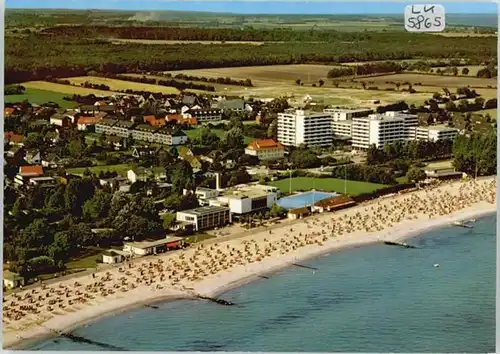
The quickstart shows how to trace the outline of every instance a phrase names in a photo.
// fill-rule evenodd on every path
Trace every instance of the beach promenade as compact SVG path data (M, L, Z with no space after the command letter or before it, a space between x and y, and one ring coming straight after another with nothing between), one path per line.
M10 348L56 334L60 331L66 331L103 316L158 301L193 296L197 294L212 296L251 280L260 274L268 273L318 255L349 247L386 240L398 241L459 220L469 219L496 212L496 176L477 180L452 182L431 188L371 201L365 204L332 213L319 214L292 224L286 223L268 230L257 231L241 237L230 237L195 246L182 251L141 259L96 273L85 275L8 295L3 299L3 348Z

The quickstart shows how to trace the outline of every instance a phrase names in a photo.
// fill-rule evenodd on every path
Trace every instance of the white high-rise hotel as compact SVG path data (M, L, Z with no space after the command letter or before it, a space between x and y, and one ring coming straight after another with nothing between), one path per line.
M331 145L333 141L332 130L332 117L330 113L322 113L308 112L301 110L297 110L293 112L278 113L278 141L285 146L299 146L302 144L309 146L327 146Z
M357 117L352 119L352 146L356 149L366 149L373 145L377 147L382 147L386 144L392 143L398 140L414 140L416 137L416 129L418 126L418 116L399 112L387 112L384 114L372 114L367 117Z
M383 114L369 114L370 110L365 109L353 110L328 109L321 113L307 112L300 110L278 114L278 141L285 146L298 146L302 144L310 146L327 146L332 144L333 137L350 138L354 149L368 149L372 144L379 148L399 140L425 140L434 141L454 138L458 133L458 129L441 126L418 127L418 115L401 112L387 112Z

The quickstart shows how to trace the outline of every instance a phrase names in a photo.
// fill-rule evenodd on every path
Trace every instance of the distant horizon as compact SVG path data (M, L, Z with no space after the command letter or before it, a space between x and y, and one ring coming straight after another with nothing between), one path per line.
M149 12L154 11L183 12L193 12L248 16L257 15L363 15L371 16L396 15L403 15L405 6L412 3L407 2L385 1L381 2L375 1L344 1L334 2L314 1L310 2L290 1L190 1L134 0L103 0L98 4L93 3L91 8L87 7L89 2L85 0L47 0L42 4L36 0L5 0L5 9L32 10L63 10ZM443 5L447 14L460 15L495 15L499 12L497 4L492 2L454 2L440 1L434 3ZM420 0L413 3L421 3ZM262 6L264 2L267 6Z

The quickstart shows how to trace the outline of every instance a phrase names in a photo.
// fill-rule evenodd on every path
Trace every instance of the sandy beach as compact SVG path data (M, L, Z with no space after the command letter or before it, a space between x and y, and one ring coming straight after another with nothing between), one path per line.
M291 264L348 247L383 241L400 241L438 227L447 226L456 221L473 219L496 212L496 176L473 181L458 181L399 195L378 199L337 212L317 214L294 224L257 232L244 237L208 244L196 244L184 251L136 260L92 275L86 275L8 295L3 300L3 348L13 348L54 335L61 331L69 331L103 316L170 299L192 297L197 294L213 296L255 279L257 275L273 272Z

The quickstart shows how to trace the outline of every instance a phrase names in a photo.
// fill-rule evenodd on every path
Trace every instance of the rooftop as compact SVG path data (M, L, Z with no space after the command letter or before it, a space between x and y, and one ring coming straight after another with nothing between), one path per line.
M252 143L247 146L247 148L255 150L268 149L272 149L279 148L284 149L284 146L278 142L276 142L272 139L257 139L259 140L254 140Z
M428 129L431 130L442 132L449 131L457 131L457 129L455 128L449 127L445 125L434 125L432 126L428 126Z
M127 245L131 246L135 248L139 248L144 249L164 245L167 243L173 242L177 242L183 240L183 238L181 237L167 236L168 237L157 240L152 241L134 242L126 242L125 245Z
M209 214L214 213L231 210L227 207L219 206L203 206L205 207L194 208L196 209L185 210L180 213L185 213L198 216L201 216Z

